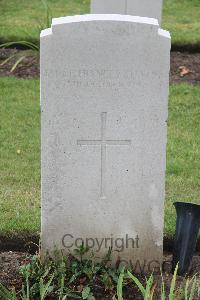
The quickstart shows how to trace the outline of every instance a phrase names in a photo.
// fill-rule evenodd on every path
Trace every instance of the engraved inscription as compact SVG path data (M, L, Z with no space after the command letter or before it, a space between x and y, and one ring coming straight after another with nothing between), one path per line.
M136 85L141 84L141 77L143 77L142 83L144 87L149 81L153 82L153 80L161 80L166 77L161 73L153 70L149 71L144 69L135 68L135 70L125 69L106 69L102 68L92 69L83 68L79 69L69 69L63 65L63 69L44 69L43 72L44 76L50 80L54 80L54 78L60 78L60 82L63 82L63 85L68 88L91 88L110 89L114 89L124 88L131 89L135 87Z
M110 140L106 139L106 128L107 114L106 112L102 112L101 115L101 139L97 140L77 140L77 144L80 145L100 145L101 147L101 179L100 194L101 198L105 198L106 184L106 179L105 181L106 175L106 149L107 145L114 145L116 146L129 145L131 144L131 140Z

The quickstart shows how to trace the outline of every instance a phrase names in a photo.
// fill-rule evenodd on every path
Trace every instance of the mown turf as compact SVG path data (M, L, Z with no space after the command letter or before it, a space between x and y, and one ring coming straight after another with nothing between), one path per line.
M33 41L38 41L39 34L38 27L39 23L43 23L45 27L45 10L41 0L0 0L0 7L1 11L0 18L0 41L10 41L27 39ZM164 0L163 11L163 25L162 27L167 29L171 32L173 44L179 44L183 45L188 44L200 44L200 0ZM51 8L53 17L58 17L68 15L89 13L89 0L49 0L48 3Z
M170 31L172 37L172 41L173 45L200 45L200 0L164 0L163 13L163 23L162 27Z
M34 233L40 230L40 123L39 100L39 80L22 80L14 78L0 78L0 85L1 94L0 99L0 142L1 140L0 152L0 233L22 232L27 231ZM200 174L199 170L200 164L200 97L200 86L179 85L171 87L169 106L169 118L167 167L166 196L165 233L173 233L175 224L175 211L172 204L175 201L192 201L200 204Z
M13 78L1 78L0 81L0 136L0 222L0 232L27 231L36 232L40 227L40 150L40 138L39 129L40 125L39 108L39 81L29 80L20 80Z
M166 202L165 225L165 231L171 234L174 230L175 218L174 209L172 203L176 201L192 202L200 204L200 139L200 86L184 85L174 86L171 87L169 104L168 137L167 167L166 186Z
M38 41L39 37L39 31L38 27L42 24L45 29L46 25L46 11L45 6L42 2L47 3L51 10L51 15L54 17L64 16L68 15L83 14L89 11L89 0L48 0L50 1L42 0L1 0L0 5L1 9L0 20L0 40L10 41L19 40L24 40L26 39L34 41Z

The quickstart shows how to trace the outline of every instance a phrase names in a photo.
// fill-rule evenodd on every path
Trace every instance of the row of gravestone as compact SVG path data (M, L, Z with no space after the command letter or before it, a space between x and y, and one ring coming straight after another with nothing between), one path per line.
M170 36L168 32L160 29L157 19L119 14L91 14L53 19L52 27L41 32L41 104L42 126L42 250L44 254L46 250L53 252L55 248L65 253L83 245L95 253L95 257L102 257L112 248L112 263L121 260L130 265L137 271L147 271L160 266L162 260L166 157L168 98L170 55ZM92 7L95 12L107 11L102 9L104 2L113 5L113 1L94 1ZM125 1L114 1L123 7ZM126 1L126 8L130 7L131 1Z
M94 14L123 14L139 16L144 17L148 17L158 19L160 25L162 14L162 0L91 0L91 13Z

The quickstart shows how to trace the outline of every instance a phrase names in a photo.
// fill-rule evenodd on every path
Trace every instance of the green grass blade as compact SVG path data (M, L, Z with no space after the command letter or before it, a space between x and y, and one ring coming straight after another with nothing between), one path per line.
M174 294L176 281L178 268L178 264L177 263L176 269L175 269L171 283L170 289L169 300L174 300Z
M44 27L49 27L47 28L51 27L52 13L50 8L46 0L41 0L42 3L44 7L46 16L46 23Z
M188 290L190 281L188 278L185 285L184 297L186 298L183 300L188 300Z
M3 300L17 300L17 298L15 288L12 289L12 291L10 291L6 288L0 283L0 299Z
M16 292L14 287L12 290L12 300L17 300L17 297Z
M61 296L62 298L63 296L64 289L65 283L65 274L62 274L60 282L60 286L59 299L57 300L61 300ZM63 300L63 297L62 299Z
M44 300L47 295L48 291L49 288L52 281L54 277L54 274L53 274L50 279L47 283L48 284L44 284L43 280L41 277L40 284L40 297L41 299L39 300Z
M139 280L133 275L128 271L127 272L128 276L132 279L139 289L144 297L145 297L145 289Z
M82 298L83 300L87 300L89 298L90 292L91 290L89 286L88 286L84 287L84 288L82 292Z
M189 300L193 300L195 296L196 288L196 284L197 280L195 275L192 280L192 285L190 294L189 299Z
M30 291L29 278L29 274L27 271L26 278L26 300L30 300Z
M118 282L117 285L117 292L118 300L123 300L123 285L124 275L125 267L123 267L119 276Z
M13 42L10 42L4 43L0 45L0 48L6 48L14 46L25 46L33 50L39 51L39 47L35 44L31 42L25 41L17 41Z
M153 286L153 276L151 273L151 275L147 282L145 293L144 300L149 300L150 299L152 284Z
M8 300L9 298L10 296L11 298L11 294L9 290L7 290L0 282L0 299L5 300L3 299Z

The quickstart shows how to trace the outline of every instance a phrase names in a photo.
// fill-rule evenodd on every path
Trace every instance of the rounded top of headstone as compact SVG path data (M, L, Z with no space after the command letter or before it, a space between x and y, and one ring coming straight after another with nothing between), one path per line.
M151 25L159 26L158 21L157 19L145 17L135 16L128 15L112 14L88 14L84 15L79 15L63 17L58 18L54 18L52 21L52 26L64 24L69 23L81 22L98 21L118 21L129 22L146 24Z
M93 22L97 21L100 22L102 21L107 22L120 22L131 23L147 25L154 26L159 29L158 30L158 34L167 38L170 38L170 35L168 31L163 30L159 28L159 24L157 19L145 17L135 16L130 15L110 14L88 14L84 15L81 15L69 16L57 18L53 18L52 21L52 27L48 29L46 29L42 31L40 36L43 37L52 34L52 28L56 28L56 27L68 24L76 23Z

